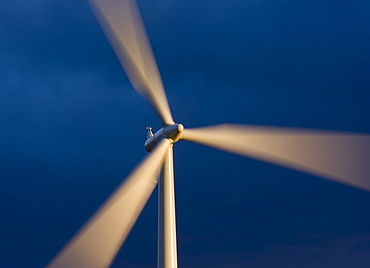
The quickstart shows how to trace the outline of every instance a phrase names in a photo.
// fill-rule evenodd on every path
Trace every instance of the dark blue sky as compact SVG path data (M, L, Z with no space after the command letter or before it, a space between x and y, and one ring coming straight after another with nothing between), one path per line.
M143 145L146 135L145 126L161 127L159 122L148 106L131 87L90 8L85 1L16 0L0 2L0 260L0 267L43 267L146 154ZM138 0L139 5L166 89L175 120L189 127L226 123L252 124L323 129L370 133L370 3L365 0L343 1L276 1L268 0L202 1ZM175 163L179 267L370 267L370 193L287 169L185 142L178 142L175 147ZM156 192L155 191L112 267L156 267Z

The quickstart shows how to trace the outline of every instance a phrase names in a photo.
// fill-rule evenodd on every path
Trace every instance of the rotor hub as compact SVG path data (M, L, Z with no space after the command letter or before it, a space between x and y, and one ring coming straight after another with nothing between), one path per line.
M170 141L174 143L176 142L181 138L184 128L185 127L181 124L170 124L172 125L167 125L167 126L163 128L163 136L166 138L172 140Z

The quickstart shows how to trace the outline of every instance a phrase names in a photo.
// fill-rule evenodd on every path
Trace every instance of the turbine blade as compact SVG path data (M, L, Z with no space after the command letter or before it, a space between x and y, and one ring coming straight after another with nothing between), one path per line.
M77 268L81 267L98 268L109 267L120 247L126 238L157 183L158 173L170 143L166 138L158 146L153 153L149 155L117 189L111 196L80 230L65 246L47 266L49 268Z
M135 90L152 106L162 121L162 125L172 124L173 120L156 62L143 24L137 7L134 1L128 0L89 0L90 4L119 60Z
M292 128L257 126L246 126L225 124L201 128L191 129L184 129L182 139L198 143L233 153L257 159L318 176L365 190L370 191L370 135L366 134L334 131L328 131Z

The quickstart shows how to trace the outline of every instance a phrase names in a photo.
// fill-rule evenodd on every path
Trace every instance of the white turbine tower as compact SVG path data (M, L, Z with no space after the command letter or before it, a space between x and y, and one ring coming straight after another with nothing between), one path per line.
M173 144L181 139L213 147L233 153L254 158L318 176L365 190L370 191L369 171L370 141L369 135L353 133L287 128L232 125L226 124L194 129L184 129L183 125L175 123L172 117L160 76L152 51L135 3L129 0L90 0L91 5L131 83L135 89L152 107L159 117L163 127L153 135L149 135L145 145L146 149L151 152L124 181L111 196L46 267L74 268L100 268L110 266L116 254L127 237L131 229L158 182L159 186L158 267L177 267L177 254L175 208L173 158Z

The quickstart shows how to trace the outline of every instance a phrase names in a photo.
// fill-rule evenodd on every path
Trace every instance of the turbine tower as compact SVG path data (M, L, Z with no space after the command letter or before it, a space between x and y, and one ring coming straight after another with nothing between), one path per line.
M53 268L98 268L109 267L157 184L159 189L158 202L158 268L177 268L177 247L173 155L173 144L180 140L184 140L201 144L236 154L257 159L318 176L365 190L370 192L369 168L368 161L370 154L370 136L365 134L331 131L261 126L249 126L225 124L201 128L185 129L182 124L175 123L171 113L158 69L142 22L135 2L130 0L88 0L130 81L134 89L150 104L162 123L162 128L153 134L150 127L145 147L150 153L136 168L77 233L51 261L46 267Z

